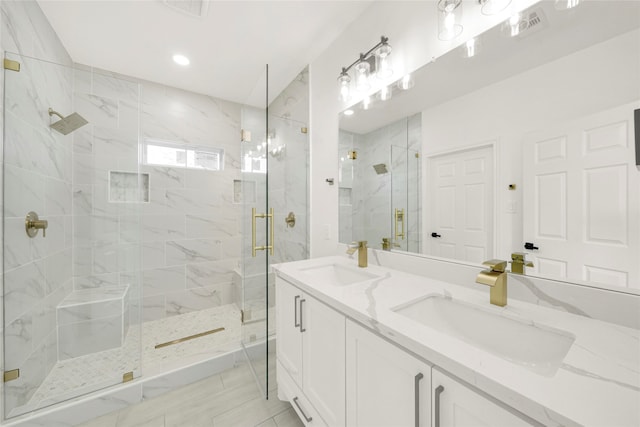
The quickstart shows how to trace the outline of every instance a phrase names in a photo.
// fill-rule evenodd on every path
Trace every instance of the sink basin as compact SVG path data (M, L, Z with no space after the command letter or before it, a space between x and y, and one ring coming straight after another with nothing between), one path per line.
M381 277L377 275L356 267L353 268L339 264L333 263L334 264L329 264L301 269L301 271L311 275L316 279L338 286L342 286L349 285Z
M490 309L459 301L439 295L431 295L422 299L394 308L392 311L452 336L512 362L520 364L537 373L546 376L553 376L574 342L575 336L567 332L521 320L510 318L493 313Z

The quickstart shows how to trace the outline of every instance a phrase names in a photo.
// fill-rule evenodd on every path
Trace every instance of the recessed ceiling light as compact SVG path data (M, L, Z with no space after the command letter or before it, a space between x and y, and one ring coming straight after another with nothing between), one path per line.
M173 55L173 61L179 65L184 66L186 66L190 64L190 60L185 56L180 54L177 54Z
M347 109L349 110L345 110L344 113L345 116L350 116L354 114L354 111L351 109Z

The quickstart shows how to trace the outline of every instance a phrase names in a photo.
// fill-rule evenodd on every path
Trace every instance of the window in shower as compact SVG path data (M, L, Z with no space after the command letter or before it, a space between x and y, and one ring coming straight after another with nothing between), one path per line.
M144 144L143 157L144 164L151 165L157 165L175 167L182 167L194 169L200 169L212 171L219 171L223 169L224 159L224 150L220 148L187 145L176 142L151 139L146 139Z

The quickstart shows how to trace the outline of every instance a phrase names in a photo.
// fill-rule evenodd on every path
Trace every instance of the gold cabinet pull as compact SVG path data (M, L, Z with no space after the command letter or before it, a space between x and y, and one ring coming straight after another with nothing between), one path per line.
M399 239L404 240L405 238L405 216L404 209L400 209L396 208L394 212L394 220L395 240ZM399 224L400 222L401 228L400 226L401 232L398 232Z
M274 211L271 207L268 214L264 213L256 213L256 208L252 208L252 257L256 257L256 252L259 250L270 250L270 255L274 255ZM267 218L270 222L270 234L269 245L263 246L257 246L256 237L256 218Z

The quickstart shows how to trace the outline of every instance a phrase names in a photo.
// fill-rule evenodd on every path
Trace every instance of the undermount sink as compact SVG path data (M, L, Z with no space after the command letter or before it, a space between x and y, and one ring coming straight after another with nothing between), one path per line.
M523 320L518 320L492 313L490 309L459 301L440 295L431 295L422 299L391 309L397 313L468 343L512 362L520 364L541 375L551 376L555 374L575 340L575 336L569 333Z
M336 286L344 286L371 280L379 277L379 276L362 269L355 267L350 267L335 263L305 268L300 270L311 275L315 278L324 282L332 284Z

